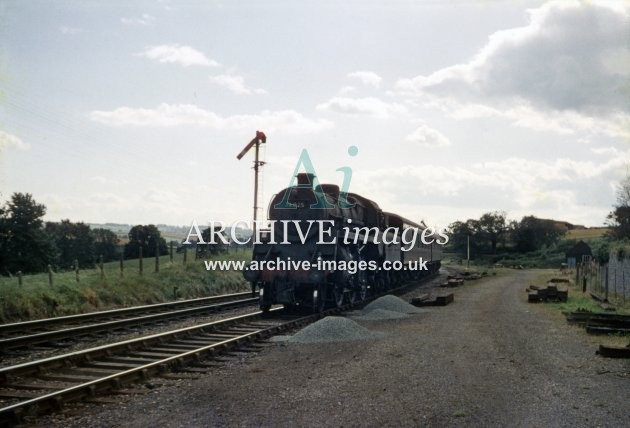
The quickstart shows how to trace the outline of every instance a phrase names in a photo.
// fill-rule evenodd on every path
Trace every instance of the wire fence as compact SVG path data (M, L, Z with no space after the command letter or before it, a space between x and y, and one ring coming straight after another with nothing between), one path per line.
M617 302L625 305L630 303L630 280L629 267L630 263L608 263L602 265L592 260L578 264L576 271L576 282L584 291L588 291L607 301Z
M177 265L185 267L191 264L196 264L198 260L212 258L220 254L240 253L245 254L251 250L251 246L231 244L214 248L208 245L186 245L178 247L172 241L166 254L161 254L157 249L149 256L143 255L142 248L139 248L139 257L125 258L122 251L118 261L103 262L103 257L99 256L93 267L80 267L76 259L70 269L56 269L52 265L48 265L45 272L25 274L19 271L9 276L0 276L0 289L6 284L15 284L19 286L36 285L70 284L99 279L132 276L142 276L146 274L158 273L163 269L170 269Z

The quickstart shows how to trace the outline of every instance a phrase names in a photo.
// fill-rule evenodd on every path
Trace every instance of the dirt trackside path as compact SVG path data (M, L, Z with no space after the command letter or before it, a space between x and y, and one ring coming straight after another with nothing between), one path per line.
M157 389L150 393L123 400L122 404L86 409L92 415L48 421L63 426L343 426L614 426L627 426L630 422L630 363L626 360L610 360L594 356L597 340L570 326L540 306L527 304L524 290L534 271L515 271L508 274L456 289L456 303L442 308L430 308L424 313L396 321L362 322L367 328L388 333L385 338L369 341L316 345L274 344L241 363L217 369L197 380Z

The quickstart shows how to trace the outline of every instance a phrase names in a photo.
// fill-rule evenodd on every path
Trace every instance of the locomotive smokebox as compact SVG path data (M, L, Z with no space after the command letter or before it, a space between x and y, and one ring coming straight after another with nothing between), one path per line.
M332 184L323 184L322 183L321 188L323 192L324 193L333 197L333 199L337 200L338 199L340 194L340 190L339 186Z

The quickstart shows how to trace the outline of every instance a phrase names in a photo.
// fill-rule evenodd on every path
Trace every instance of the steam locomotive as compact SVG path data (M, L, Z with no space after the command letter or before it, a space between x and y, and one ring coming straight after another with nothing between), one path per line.
M275 227L259 231L260 239L253 247L252 263L243 272L245 279L251 283L253 292L258 290L261 311L267 312L273 304L283 304L287 309L302 308L313 311L321 311L329 307L338 307L366 299L369 294L383 292L405 280L420 278L437 272L440 268L441 246L436 242L424 244L419 235L430 231L424 223L419 224L392 213L382 211L377 203L357 194L341 192L338 186L331 184L318 184L315 175L303 173L297 175L297 186L285 188L272 198L268 211L268 218ZM401 240L403 234L417 237L411 242ZM325 201L325 208L312 208Z

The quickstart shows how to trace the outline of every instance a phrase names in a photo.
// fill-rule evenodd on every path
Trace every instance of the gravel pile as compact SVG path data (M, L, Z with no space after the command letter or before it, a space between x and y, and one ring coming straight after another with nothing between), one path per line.
M376 309L359 316L355 316L354 319L371 321L390 320L408 318L409 316L408 314L384 309Z
M385 295L375 300L366 306L363 311L365 313L376 310L380 309L388 311L396 312L404 314L412 314L423 313L424 311L397 297L392 295Z
M372 332L349 318L329 316L322 319L306 327L288 339L287 342L298 343L317 343L336 342L358 340L365 340L379 338L384 335L379 332Z

